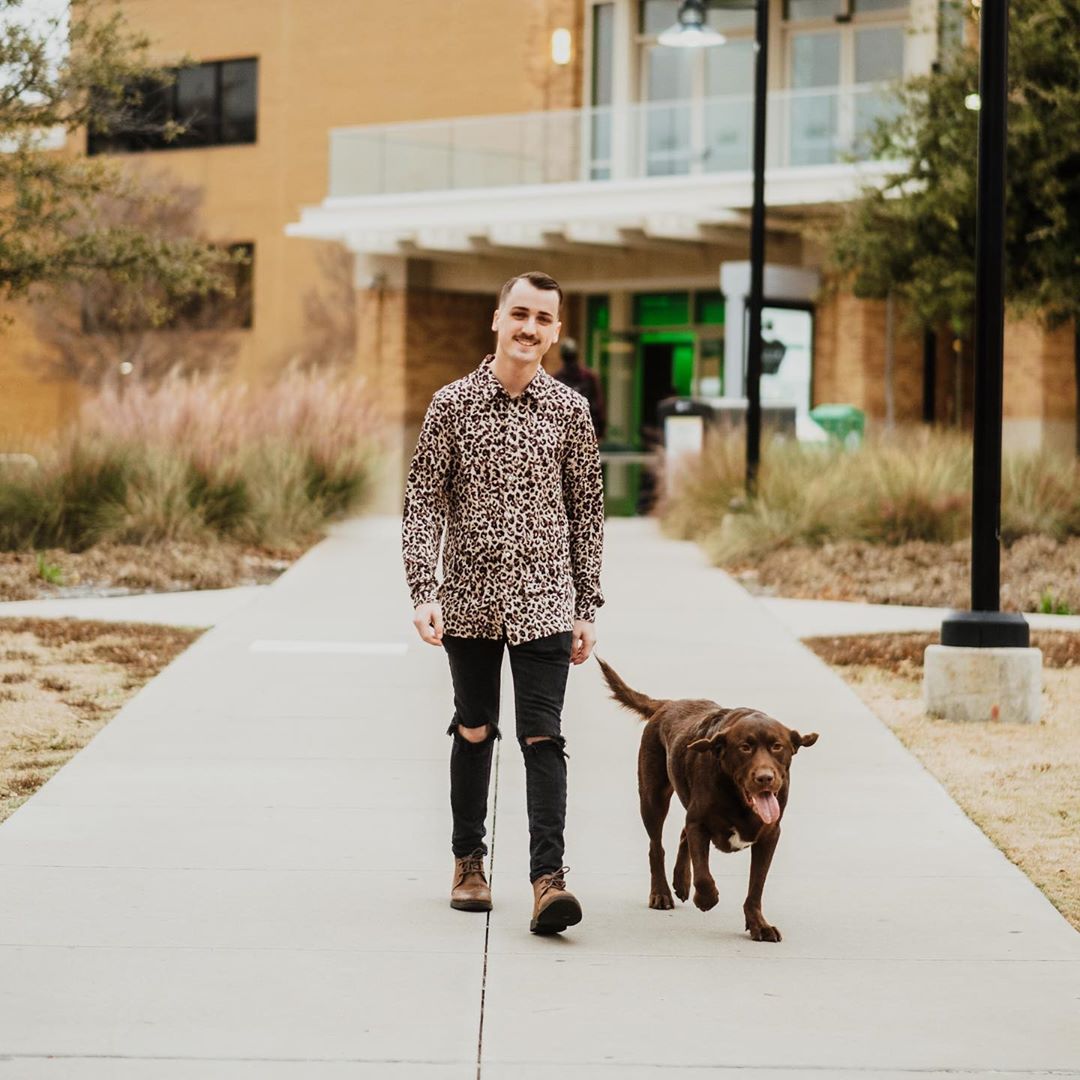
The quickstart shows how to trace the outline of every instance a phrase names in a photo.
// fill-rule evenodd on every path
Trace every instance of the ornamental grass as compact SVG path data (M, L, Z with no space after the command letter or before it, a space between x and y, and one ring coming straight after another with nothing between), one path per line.
M101 542L149 544L156 541L228 539L249 544L285 543L315 534L328 522L360 510L369 494L379 446L379 427L362 379L350 373L288 369L272 382L257 384L231 380L222 374L170 375L153 385L134 382L121 388L106 388L84 401L74 422L53 442L7 449L30 450L38 465L14 458L0 463L0 548L13 551L55 546L77 551Z
M715 562L725 564L788 547L821 545L846 539L893 545L915 540L950 544L971 535L971 439L967 434L920 428L870 438L860 447L850 451L833 444L801 444L786 439L764 444L756 499L743 498L745 452L741 436L711 438L703 454L681 464L657 510L667 534L700 542ZM1072 459L1045 451L1037 453L1005 453L1002 490L1002 538L1007 543L1024 536L1041 535L1060 540L1080 534L1080 466Z

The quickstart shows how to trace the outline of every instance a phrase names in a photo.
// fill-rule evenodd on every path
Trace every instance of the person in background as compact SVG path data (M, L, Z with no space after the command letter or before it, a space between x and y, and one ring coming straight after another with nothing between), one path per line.
M580 365L578 346L575 340L568 338L561 343L560 348L562 368L554 373L555 378L584 396L589 404L590 417L598 440L603 439L606 431L606 417L602 390L599 378L594 372Z

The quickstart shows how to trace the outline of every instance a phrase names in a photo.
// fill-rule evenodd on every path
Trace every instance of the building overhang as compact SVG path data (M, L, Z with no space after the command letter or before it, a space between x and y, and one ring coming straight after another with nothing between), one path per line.
M300 220L285 227L288 236L338 241L360 254L434 259L519 252L646 250L651 248L718 243L747 232L753 179L749 171L738 172L385 194L328 197L320 205L302 208ZM879 183L898 167L894 164L864 162L769 169L765 177L771 229L797 231L807 216L856 198L863 188Z

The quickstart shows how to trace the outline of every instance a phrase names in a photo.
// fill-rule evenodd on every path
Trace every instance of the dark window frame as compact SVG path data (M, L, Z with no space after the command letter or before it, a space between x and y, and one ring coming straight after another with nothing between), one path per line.
M258 121L259 57L245 56L209 61L183 68L169 69L173 81L164 87L151 82L135 88L145 96L138 106L131 106L131 119L134 123L126 129L121 125L107 133L87 132L87 155L92 156L104 153L129 153L165 150L204 149L216 146L253 145L258 142ZM225 115L225 75L230 65L251 65L254 88L254 107L250 117ZM179 107L180 86L185 72L204 73L208 68L213 72L213 112L209 117L195 113L183 116ZM171 120L187 125L188 130L167 142L160 129ZM140 123L148 123L152 130L140 130Z

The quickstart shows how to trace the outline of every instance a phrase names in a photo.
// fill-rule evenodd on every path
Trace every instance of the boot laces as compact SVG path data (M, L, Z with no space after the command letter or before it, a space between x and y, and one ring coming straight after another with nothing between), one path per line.
M459 860L459 882L464 880L465 877L471 873L479 873L483 879L484 875L483 866L483 855L480 853L474 853Z
M553 872L543 887L542 895L553 889L560 891L565 891L566 886L565 881L565 875L570 869L567 865L554 872Z

